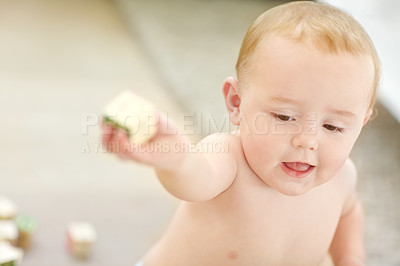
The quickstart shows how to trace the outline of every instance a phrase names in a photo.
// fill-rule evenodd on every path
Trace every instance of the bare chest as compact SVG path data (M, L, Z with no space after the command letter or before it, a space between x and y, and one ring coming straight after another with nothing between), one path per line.
M318 265L326 255L335 231L341 212L341 202L333 199L335 192L322 191L304 198L286 197L279 197L255 186L255 187L238 186L233 188L209 202L193 203L183 203L179 209L159 249L163 259L176 263L171 265L267 265ZM179 252L179 257L170 255ZM199 264L193 264L194 260Z
M319 250L324 253L328 248L335 231L341 211L341 207L323 199L309 200L304 200L299 202L287 201L274 201L272 198L266 197L258 200L253 199L248 201L242 200L231 207L230 213L225 213L223 220L229 216L230 225L227 229L234 233L238 239L242 241L245 239L255 247L252 248L260 248L265 253L279 254L296 253L300 254L309 251L315 252Z

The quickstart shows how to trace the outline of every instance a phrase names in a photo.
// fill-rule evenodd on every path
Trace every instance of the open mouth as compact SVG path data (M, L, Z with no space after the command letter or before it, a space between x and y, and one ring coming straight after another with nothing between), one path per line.
M297 162L282 162L280 165L283 171L288 175L292 177L298 178L302 178L307 177L312 171L316 167L307 163Z

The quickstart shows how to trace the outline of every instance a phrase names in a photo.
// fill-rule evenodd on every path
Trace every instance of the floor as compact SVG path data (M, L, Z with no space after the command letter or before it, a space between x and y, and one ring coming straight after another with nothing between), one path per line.
M99 146L99 134L98 117L104 105L112 96L125 89L131 89L154 101L162 108L178 114L179 109L164 90L154 71L140 50L140 46L131 34L113 1L91 0L7 0L0 2L0 111L4 114L0 136L0 195L7 196L19 206L20 212L29 214L37 218L40 224L32 250L25 255L23 265L32 266L64 266L69 265L118 266L133 265L158 238L163 231L172 215L177 203L157 182L152 169L139 165L122 162L106 153ZM66 228L71 221L86 221L92 223L99 235L89 261L77 261L66 252Z
M122 162L104 152L99 145L98 119L102 108L109 98L124 89L130 89L153 101L163 111L167 112L181 122L187 118L193 120L194 129L191 136L194 140L206 134L227 128L221 88L223 78L232 74L241 39L247 27L258 14L278 1L191 1L89 0L2 0L0 6L0 110L4 115L0 134L0 193L16 202L22 212L38 217L40 224L33 247L25 256L23 265L32 266L97 265L132 265L159 238L173 214L178 202L165 192L157 181L152 170L144 166ZM366 246L369 265L400 265L400 206L400 126L382 106L378 104L379 116L365 128L351 155L359 170L358 191L365 210L366 222ZM97 230L98 238L89 261L78 261L70 257L65 247L66 239L65 231L68 223L77 220L91 222ZM216 124L210 126L204 122L211 117Z

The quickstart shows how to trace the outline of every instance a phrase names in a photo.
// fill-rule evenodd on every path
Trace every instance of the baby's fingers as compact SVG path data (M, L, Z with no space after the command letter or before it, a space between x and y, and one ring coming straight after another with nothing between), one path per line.
M119 158L124 159L129 159L129 154L131 150L131 145L129 139L129 138L126 132L122 130L116 130L116 132L112 140L109 144L108 150L116 154Z
M112 153L115 153L119 158L124 159L129 159L129 156L127 154L128 149L129 151L130 146L128 137L125 131L116 128L115 126L105 122L103 122L102 125L102 143L106 150Z
M116 128L113 126L107 123L103 122L102 125L102 141L103 145L107 145L112 139L114 136L116 132Z

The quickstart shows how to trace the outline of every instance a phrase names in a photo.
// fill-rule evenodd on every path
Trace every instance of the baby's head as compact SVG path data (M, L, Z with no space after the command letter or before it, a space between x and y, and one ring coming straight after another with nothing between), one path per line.
M243 40L236 66L237 75L239 82L245 84L247 76L252 70L253 59L257 56L256 52L259 45L275 37L281 37L299 43L311 43L314 48L329 53L348 53L356 55L363 55L372 59L374 70L374 80L371 89L371 99L370 106L371 110L375 104L376 98L376 94L380 79L380 73L381 69L379 57L372 41L361 25L353 18L341 10L326 4L307 2L294 2L286 4L273 8L259 16L256 20L249 28Z
M374 104L380 77L380 62L373 44L368 35L359 23L342 11L329 5L307 2L294 2L273 8L260 16L250 27L244 38L236 67L238 80L227 78L223 88L227 108L232 122L240 127L240 133L246 158L251 168L262 180L273 188L286 195L300 195L312 188L328 181L342 168L363 126L370 118Z

